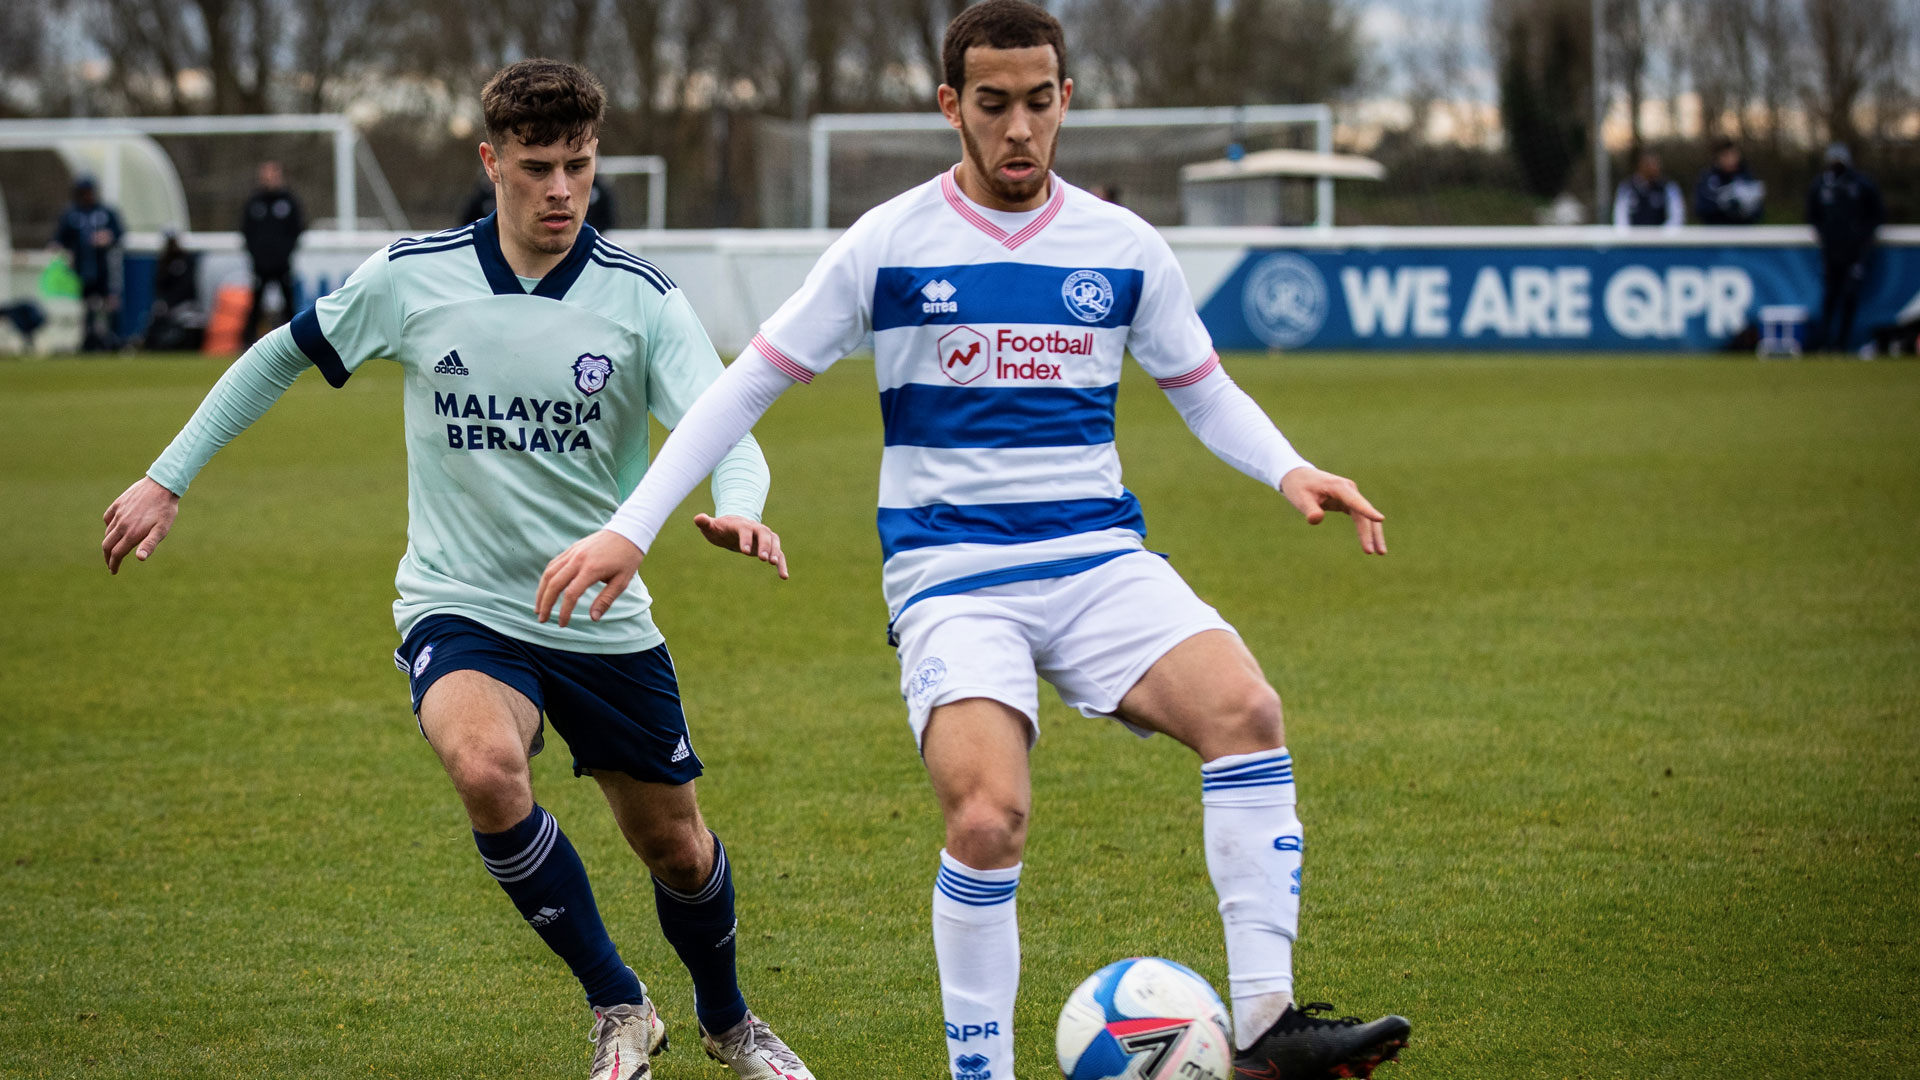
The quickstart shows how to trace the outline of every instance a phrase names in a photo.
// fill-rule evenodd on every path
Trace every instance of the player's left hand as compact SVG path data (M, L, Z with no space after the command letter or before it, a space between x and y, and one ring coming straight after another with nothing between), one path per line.
M785 556L781 549L778 535L764 525L744 517L731 515L717 518L706 514L697 514L693 522L709 542L716 546L756 558L775 567L783 580L789 577Z
M1363 553L1382 555L1387 554L1383 528L1384 516L1370 504L1350 479L1308 466L1293 468L1282 478L1281 491L1306 518L1309 525L1317 525L1324 519L1326 510L1348 513L1354 521Z
M634 579L645 554L629 540L618 533L602 529L573 544L548 564L539 583L536 594L536 615L539 622L545 623L559 601L558 624L563 628L567 626L575 606L589 588L598 583L606 584L590 607L589 618L597 622Z

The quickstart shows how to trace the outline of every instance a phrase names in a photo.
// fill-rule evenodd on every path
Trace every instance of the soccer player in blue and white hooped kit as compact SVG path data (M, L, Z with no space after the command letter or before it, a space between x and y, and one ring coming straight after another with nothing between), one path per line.
M605 93L583 68L534 59L502 69L482 92L488 137L478 150L497 194L497 212L460 229L398 242L368 259L341 288L252 346L219 382L172 445L108 511L103 553L114 572L129 552L144 561L168 531L190 481L216 450L264 414L310 363L337 387L366 361L386 357L402 365L409 482L408 548L397 573L398 666L409 675L417 721L465 805L484 864L525 919L580 980L593 1014L591 1080L647 1080L667 1030L635 973L623 963L600 918L583 864L552 814L534 802L529 765L549 721L573 751L575 773L596 779L625 838L651 871L660 927L691 973L703 1046L743 1080L812 1080L806 1066L747 1006L736 978L734 892L727 851L702 820L693 785L703 768L691 745L675 672L643 587L634 586L595 623L566 630L536 622L525 600L550 552L609 516L648 468L648 413L671 429L723 369L683 293L653 265L604 240L585 222ZM715 514L695 519L709 541L786 569L777 536L759 521L769 477L757 444L743 436L715 457Z
M641 485L605 527L557 555L542 579L535 612L564 619L594 583L609 582L588 611L598 617L638 565L670 511L786 388L809 381L872 334L885 436L878 514L885 591L901 666L901 692L947 826L931 900L950 1060L955 1080L1010 1080L1019 953L1015 908L1030 801L1028 753L1037 732L1037 675L1088 716L1112 716L1140 734L1166 733L1200 754L1206 855L1225 925L1238 1074L1248 1077L1364 1076L1407 1043L1405 1019L1337 1020L1293 1003L1292 949L1296 934L1303 839L1278 698L1233 629L1145 544L1142 509L1122 485L1112 428L1123 353L1131 350L1210 450L1283 495L1313 523L1330 510L1352 514L1364 553L1385 554L1381 517L1350 481L1310 466L1221 367L1168 245L1140 218L1063 182L1048 170L1071 92L1059 24L1041 8L1014 0L989 0L966 9L946 29L939 106L963 142L958 167L868 212L827 251L808 278L674 432Z

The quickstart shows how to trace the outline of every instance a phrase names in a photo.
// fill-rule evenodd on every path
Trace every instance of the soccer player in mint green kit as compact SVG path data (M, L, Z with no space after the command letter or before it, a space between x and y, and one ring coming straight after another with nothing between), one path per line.
M671 428L723 368L685 297L659 269L602 239L585 221L605 92L586 70L550 60L526 60L499 71L482 92L488 139L478 151L497 192L498 213L457 230L399 241L368 259L340 288L244 353L154 465L107 510L103 552L113 573L129 552L144 562L172 526L180 497L214 452L260 417L311 363L337 388L366 361L385 357L402 365L409 482L409 545L396 576L397 663L409 676L418 723L465 804L484 863L528 922L580 979L593 1014L591 1080L647 1080L667 1027L602 926L583 864L553 817L533 801L528 758L541 749L546 721L569 742L576 773L597 780L627 841L651 871L661 927L693 978L700 1034L707 1053L745 1080L811 1080L811 1071L746 1005L735 976L734 892L725 848L703 823L693 785L702 768L690 742L671 660L638 582L601 619L566 630L537 622L526 603L551 552L605 520L648 469L648 412ZM708 540L786 570L777 535L758 522L769 479L758 445L746 437L713 469L715 515L695 518Z

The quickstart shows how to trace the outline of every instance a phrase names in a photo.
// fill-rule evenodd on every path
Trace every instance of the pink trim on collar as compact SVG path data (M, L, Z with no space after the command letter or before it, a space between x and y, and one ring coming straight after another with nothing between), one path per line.
M1010 250L1016 249L1042 231L1059 213L1064 203L1065 187L1056 175L1050 173L1049 180L1053 187L1053 193L1048 202L1034 219L1017 232L1011 234L981 214L959 189L954 177L959 165L941 175L941 191L947 202L959 216Z

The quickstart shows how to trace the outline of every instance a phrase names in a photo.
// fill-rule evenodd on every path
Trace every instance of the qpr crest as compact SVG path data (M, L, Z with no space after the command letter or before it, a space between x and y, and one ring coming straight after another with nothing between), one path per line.
M1246 280L1242 297L1243 313L1252 332L1270 347L1295 348L1309 343L1321 329L1328 311L1328 294L1323 276L1311 262L1293 253L1271 254L1256 264Z
M1096 270L1078 270L1069 275L1063 284L1062 297L1069 312L1083 322L1096 323L1105 318L1111 310L1114 302L1114 291L1108 279Z
M592 354L582 354L574 361L573 366L576 387L587 395L592 395L605 387L613 369L610 358Z

